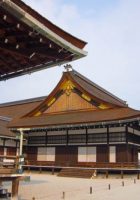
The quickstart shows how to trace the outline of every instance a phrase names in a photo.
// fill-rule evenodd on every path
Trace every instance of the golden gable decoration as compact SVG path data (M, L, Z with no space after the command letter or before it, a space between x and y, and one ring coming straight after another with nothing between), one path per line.
M75 87L73 83L69 80L67 81L66 81L62 87L62 88L65 92L67 96L69 96L74 88Z

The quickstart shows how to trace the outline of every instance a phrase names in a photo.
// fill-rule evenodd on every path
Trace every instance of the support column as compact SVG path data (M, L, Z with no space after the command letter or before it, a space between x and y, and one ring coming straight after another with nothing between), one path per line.
M11 200L18 200L18 194L19 182L19 178L15 178L12 182L12 196Z
M110 160L110 152L109 139L109 125L107 125L107 147L108 153L107 151L108 155L108 159L107 166L109 166Z
M67 128L66 133L66 145L70 144L69 143L69 133L68 135L69 130Z
M23 129L19 129L20 133L20 140L19 153L19 164L18 169L19 173L22 173L22 164L24 160L23 155L23 133L24 135Z
M22 156L23 152L23 129L20 129L20 143L19 156Z
M88 143L88 128L86 127L85 131L86 129L86 146Z
M46 136L45 134L46 142L46 146L48 143L48 135L46 130Z
M126 155L126 161L128 165L129 163L129 152L128 139L128 128L127 124L125 128L126 134L126 152L127 150Z

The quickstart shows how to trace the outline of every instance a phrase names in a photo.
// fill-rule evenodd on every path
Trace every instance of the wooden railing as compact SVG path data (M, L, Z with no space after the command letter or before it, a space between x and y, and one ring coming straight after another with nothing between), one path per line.
M16 172L18 168L18 164L19 158L15 156L0 156L0 174L4 174L4 173L8 174L7 173L9 174L16 173Z
M140 170L140 166L138 162L125 162L109 163L101 162L97 163L85 162L79 162L75 163L69 162L58 162L56 163L54 162L40 161L29 160L25 162L25 165L42 166L48 166L52 167L50 166L67 167L79 167L100 168L128 168L132 169L131 168L137 169L139 168Z

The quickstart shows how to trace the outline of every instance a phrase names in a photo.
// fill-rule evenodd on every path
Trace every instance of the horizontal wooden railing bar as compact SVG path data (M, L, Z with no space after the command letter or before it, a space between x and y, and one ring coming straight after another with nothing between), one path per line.
M7 171L12 174L12 173L16 173L18 166L19 158L18 156L0 155L0 174L5 172L7 175Z
M39 170L39 173L41 173L42 172L42 170L47 170L47 169L52 171L52 176L56 170L60 170L59 174L61 171L66 169L66 170L72 170L72 172L73 172L73 169L75 171L76 170L77 171L77 170L80 170L81 171L81 170L83 171L82 174L80 173L78 177L84 178L83 177L86 177L83 175L84 174L84 170L86 172L87 170L92 170L93 171L93 176L92 177L87 177L87 178L92 178L94 176L95 178L98 175L98 173L103 173L105 175L106 178L109 178L109 176L112 173L114 174L115 173L115 174L120 174L120 178L123 179L125 174L129 174L130 173L130 174L132 173L136 175L137 179L140 179L140 168L97 168L97 167L79 167L77 166L77 167L66 167L66 166L63 166L63 167L62 166L55 166L55 165L54 166L53 165L50 165L50 166L48 165L48 166L41 166L41 165L40 166L39 165L37 166L37 165L23 165L23 169L27 169L28 171L32 170L32 169ZM70 174L67 175L67 174L65 174L65 178L67 176L67 177L73 177L75 175L75 177L77 177L75 174L75 172L71 174L71 176L70 176ZM95 173L95 176L94 176L94 173ZM58 172L58 171L57 171Z
M0 160L2 158L13 159L17 159L19 157L15 156L5 155L0 155Z
M9 175L14 174L16 173L16 169L12 168L0 168L0 176L2 174L6 175L4 174L11 174Z
M114 163L116 164L115 166L107 165L108 164L107 162L105 166L105 163L96 163L93 165L88 165L88 163L84 163L84 165L70 165L72 166L65 165L61 163L57 164L53 162L46 163L38 162L38 163L31 161L33 162L28 162L28 165L27 163L23 165L23 169L28 170L30 170L29 171L33 169L40 170L38 171L42 172L42 170L52 170L52 173L53 175L55 170L70 169L90 170L96 170L96 171L105 173L107 177L109 172L118 172L123 175L124 172L132 172L137 173L137 176L139 180L140 170L140 165L139 167L138 163ZM115 164L113 163L108 163L111 164Z
M59 163L43 161L35 161L29 160L31 161L26 161L24 166L52 166L56 167L58 166L62 168L65 167L83 167L83 168L85 167L90 168L88 167L93 168L137 168L135 169L140 168L140 164L137 162L125 162L109 163L90 163L86 162L88 163L80 162L76 163L66 162L68 163L64 162L59 162Z
M118 171L116 170L121 171L119 170L128 171L140 171L140 168L105 168L101 167L103 168L99 167L101 168L97 167L99 168L95 167L66 167L62 166L64 167L60 166L56 166L50 165L51 166L47 165L49 166L43 166L39 165L41 166L37 165L39 166L35 165L22 165L24 169L28 168L32 169L30 168L37 168L35 169L39 168L37 169L41 168L45 168L44 169L46 168L50 169L48 168L53 169L53 168L56 169L69 168L73 168L86 169L84 170L89 169L103 170L107 170Z

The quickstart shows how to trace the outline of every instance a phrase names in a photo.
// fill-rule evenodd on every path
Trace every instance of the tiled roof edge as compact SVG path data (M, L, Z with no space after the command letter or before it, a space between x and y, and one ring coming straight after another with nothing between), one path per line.
M27 99L16 101L4 103L0 104L0 107L6 107L10 106L23 104L35 102L43 100L48 96L42 96L40 97L39 97Z
M111 93L97 84L93 82L89 79L84 76L75 70L74 70L70 72L74 75L76 75L85 81L89 84L97 88L106 94L112 97L113 98L114 98L120 102L121 103L125 105L126 107L127 105L126 101L123 100L119 98L115 95Z

